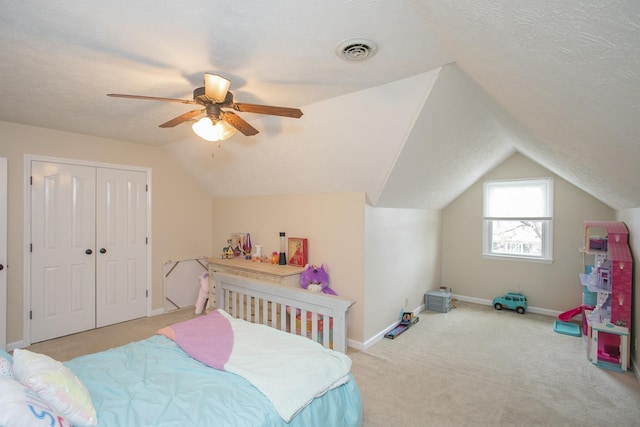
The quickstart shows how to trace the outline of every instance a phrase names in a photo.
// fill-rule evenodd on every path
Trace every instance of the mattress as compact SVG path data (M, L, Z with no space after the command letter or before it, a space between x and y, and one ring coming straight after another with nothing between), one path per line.
M360 393L354 378L350 375L349 381L315 399L288 423L284 421L266 397L245 379L235 374L210 368L187 355L171 340L159 334L147 339L102 352L79 357L65 363L79 378L88 389L97 412L98 426L213 426L308 426L312 425L357 426L362 425L362 405Z

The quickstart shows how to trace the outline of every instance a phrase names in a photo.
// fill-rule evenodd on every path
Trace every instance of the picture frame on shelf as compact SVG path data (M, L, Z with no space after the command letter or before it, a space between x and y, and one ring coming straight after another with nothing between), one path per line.
M288 264L293 266L297 266L304 267L308 262L308 239L304 238L288 238Z
M235 232L231 234L231 246L233 253L233 257L238 257L242 255L246 239L246 233Z

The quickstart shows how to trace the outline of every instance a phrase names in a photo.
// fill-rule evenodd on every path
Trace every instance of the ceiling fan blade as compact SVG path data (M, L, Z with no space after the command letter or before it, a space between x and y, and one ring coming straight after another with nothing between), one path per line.
M165 123L158 126L164 128L174 127L175 126L193 118L201 114L206 110L203 109L201 110L193 110L185 113L172 119Z
M243 119L239 116L232 112L222 111L221 114L221 118L230 124L246 136L251 136L255 135L260 132Z
M175 102L187 104L196 104L196 102L192 100L186 100L171 98L156 97L144 96L135 95L119 94L115 94L107 94L107 96L114 97L133 99L149 100L158 101L162 101Z
M296 108L281 107L261 105L241 103L236 103L231 107L237 111L271 115L287 117L294 118L300 118L303 114L301 110Z
M221 103L224 101L230 85L230 81L220 76L214 74L206 73L205 72L204 79L205 95L212 100L217 103Z

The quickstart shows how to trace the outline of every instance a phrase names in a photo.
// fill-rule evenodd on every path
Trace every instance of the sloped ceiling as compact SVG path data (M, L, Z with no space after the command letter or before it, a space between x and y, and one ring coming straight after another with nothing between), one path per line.
M364 191L374 206L441 208L516 150L617 209L640 206L640 3L625 1L600 2L419 0L386 2L329 0L301 4L295 0L273 2L208 0L141 2L10 1L0 0L0 120L158 146L168 150L216 197L314 192ZM241 115L261 132L252 138L237 134L219 147L195 137L187 124L163 130L158 125L190 109L182 104L106 98L112 92L189 99L205 72L216 72L232 80L231 87L237 101L302 108L304 115L300 120L247 114ZM377 43L378 52L364 62L347 62L334 53L342 40L365 37Z

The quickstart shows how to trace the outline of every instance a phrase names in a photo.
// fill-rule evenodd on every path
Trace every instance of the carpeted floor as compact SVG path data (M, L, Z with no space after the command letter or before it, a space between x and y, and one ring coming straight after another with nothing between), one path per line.
M497 311L487 306L458 302L457 307L448 313L422 312L418 324L394 340L384 339L366 351L351 350L349 354L353 361L352 371L362 392L364 427L391 426L640 426L640 384L631 372L619 373L599 369L587 361L582 339L556 333L552 330L553 318L529 313L519 315L512 311ZM63 360L98 351L148 337L160 328L194 316L192 307L160 316L128 322L32 345L29 349Z
M154 334L159 329L169 325L196 317L193 306L166 313L162 315L137 319L109 326L78 333L34 344L28 347L28 350L48 355L56 360L65 361L86 354L102 351L146 338Z
M640 384L632 373L617 373L600 369L589 363L586 357L582 339L553 332L553 318L529 313L520 315L512 311L496 311L492 307L458 302L457 307L448 313L421 312L419 323L394 340L384 339L365 352L351 352L354 374L362 390L365 426L640 426Z

